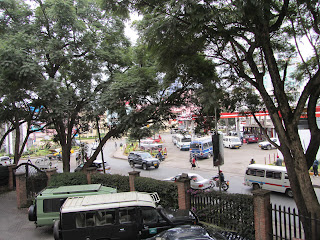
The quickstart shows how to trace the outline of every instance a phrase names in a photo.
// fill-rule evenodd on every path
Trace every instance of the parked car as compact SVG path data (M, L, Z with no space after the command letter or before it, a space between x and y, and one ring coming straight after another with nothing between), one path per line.
M257 143L259 139L259 138L252 134L247 134L249 135L245 135L244 138L247 143Z
M212 188L212 186L215 186L211 184L213 183L212 180L203 178L203 177L198 174L194 173L188 173L188 177L190 178L190 187L193 189L207 189ZM164 181L170 181L174 182L178 180L180 178L181 174L176 175L176 176L164 179Z
M121 193L105 194L97 196L91 195L92 196L75 197L69 198L65 201L60 210L60 220L56 221L54 225L53 232L55 240L66 239L120 239L125 240L144 239L155 235L170 228L186 224L190 225L194 224L198 224L198 218L192 211L186 210L168 210L156 205L161 201L157 193L126 192Z
M265 149L270 150L274 148L277 148L268 141L262 141L264 142L260 142L258 146L262 149ZM274 142L278 145L280 145L280 143L278 139L276 138L270 138L270 140Z
M226 240L226 238L222 235L216 232L214 233L209 233L204 227L197 225L184 225L169 229L158 234L150 238L145 239L148 240Z
M49 158L39 158L34 161L34 165L38 167L38 168L42 170L49 169L53 168L53 164Z
M162 144L156 142L155 140L151 139L144 139L140 141L140 148L144 150L148 150L151 149L153 150L158 149L162 149Z
M98 168L95 170L100 173L104 173L103 171L103 167L102 160L100 159L96 160L94 160L92 164L91 163L90 167L94 167ZM104 162L105 168L105 172L107 173L111 173L111 166L106 162ZM81 163L81 164L77 166L77 168L73 171L76 172L80 172L83 167L85 163Z
M59 219L60 208L64 202L68 197L73 197L89 195L94 195L114 193L118 191L114 188L102 186L101 184L90 184L88 185L77 185L54 187L46 188L39 193L38 193L33 202L33 205L30 206L28 210L28 217L29 221L34 221L37 227L46 225L53 226L54 222Z
M5 166L9 165L13 163L13 160L8 156L4 156L0 157L0 166Z
M150 153L141 151L134 151L129 153L128 160L129 163L132 168L136 165L141 165L144 170L146 170L150 167L153 167L158 168L160 165L160 160L156 158L152 157L152 156Z

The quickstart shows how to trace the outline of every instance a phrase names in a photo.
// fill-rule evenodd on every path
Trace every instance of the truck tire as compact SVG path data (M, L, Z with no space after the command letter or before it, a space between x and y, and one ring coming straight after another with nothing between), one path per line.
M291 189L287 189L285 193L288 197L293 198L293 193Z
M55 240L61 240L62 238L61 239L60 224L60 220L58 220L54 222L53 231L53 235Z
M36 209L35 205L31 205L28 210L28 217L29 221L37 221L37 218Z

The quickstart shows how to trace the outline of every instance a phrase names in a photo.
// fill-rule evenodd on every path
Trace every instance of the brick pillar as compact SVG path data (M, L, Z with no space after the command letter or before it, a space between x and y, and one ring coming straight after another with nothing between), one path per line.
M87 179L88 184L91 184L92 180L91 182L91 175L95 173L96 173L96 169L98 168L94 167L89 167L87 168L86 168L84 172L86 173Z
M51 176L57 173L57 168L54 168L50 169L46 169L45 171L48 178L47 183L48 186L51 179Z
M14 169L16 166L16 164L10 164L12 165L8 165L9 177L8 184L8 188L9 190L13 190L14 188Z
M187 210L191 209L191 200L190 193L186 192L190 189L190 179L186 173L183 173L179 179L176 182L178 190L178 201L179 209Z
M270 191L266 190L259 189L257 190L252 191L254 198L254 215L255 235L255 239L258 240L271 240L271 230L272 232L271 224L272 218L271 220L270 197Z
M140 176L140 171L132 171L130 172L129 173L129 181L130 191L135 191L135 185L134 181L135 183L135 178Z
M26 181L26 177L25 173L16 173L16 186L17 202L17 206L18 208L22 208L27 206L27 196Z

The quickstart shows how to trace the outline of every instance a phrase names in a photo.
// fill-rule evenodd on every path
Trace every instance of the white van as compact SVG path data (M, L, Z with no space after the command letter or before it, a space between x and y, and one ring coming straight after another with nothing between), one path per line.
M267 165L255 164L250 164L247 168L244 179L244 185L250 186L254 189L262 188L263 189L278 192L285 193L288 197L293 197L293 195L287 173L286 167L278 166Z
M231 136L224 136L223 139L223 143L224 147L229 148L234 148L239 149L242 145L241 141L239 137Z

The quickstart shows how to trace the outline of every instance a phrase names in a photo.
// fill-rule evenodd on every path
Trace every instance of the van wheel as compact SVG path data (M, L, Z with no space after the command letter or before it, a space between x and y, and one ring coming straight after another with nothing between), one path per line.
M291 198L293 198L293 193L291 189L287 189L286 191L286 195Z
M260 189L260 185L256 183L254 183L253 186L253 190L255 190Z
M148 168L146 164L144 163L142 166L143 170L147 170Z
M211 156L211 153L208 153L208 158L211 158L212 154Z
M31 205L28 210L28 217L29 221L37 221L37 217L35 205Z
M58 220L54 222L53 231L54 239L57 240L61 240L62 238L61 239L60 224L60 220Z

